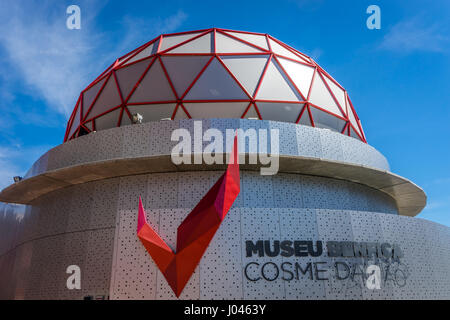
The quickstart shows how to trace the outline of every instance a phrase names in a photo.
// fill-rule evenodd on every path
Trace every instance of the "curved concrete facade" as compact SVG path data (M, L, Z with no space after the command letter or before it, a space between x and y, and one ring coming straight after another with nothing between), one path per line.
M152 122L134 126L128 126L98 132L84 136L63 144L44 154L32 167L22 181L14 184L0 192L0 201L27 204L31 204L34 199L61 188L86 182L122 176L150 173L207 170L223 170L225 166L199 165L174 165L170 157L172 148L176 143L169 140L172 132L179 128L185 128L194 136L194 120ZM204 129L213 128L225 133L226 129L279 129L280 143L278 153L280 161L280 172L293 173L330 177L356 182L383 191L395 199L400 214L414 216L422 210L426 202L426 197L422 190L410 181L390 172L388 163L383 155L372 147L353 138L328 130L281 122L238 119L211 119L200 121L196 120ZM248 165L240 167L245 170L260 170L260 165ZM248 143L239 147L241 152L248 156L249 149Z
M407 299L450 298L450 228L421 219L399 215L398 200L381 188L375 188L340 177L281 172L272 176L264 176L243 167L241 171L241 192L179 298L187 299ZM105 179L98 177L48 190L25 206L11 204L0 207L0 298L21 299L82 298L86 296L104 295L114 299L174 299L171 289L136 235L138 197L142 196L148 222L170 246L174 247L176 240L176 228L222 174L223 170L198 171L193 167L182 171L172 170L127 175ZM33 167L23 181L57 169L79 167L83 164L123 158L136 158L171 153L170 133L177 127L192 128L192 119L182 121L151 123L108 130L81 137L50 150ZM322 159L341 162L389 174L388 162L377 150L355 139L325 130L289 124L263 121L210 119L203 121L204 127L226 128L277 127L280 131L280 155ZM66 269L70 264L81 267L81 290L68 290ZM367 265L378 265L381 272L381 289L367 289ZM356 247L375 248L376 254L370 257L353 257L345 249L350 245L356 253ZM277 243L291 241L292 250L277 250ZM267 244L269 251L258 251L257 246ZM318 252L321 246L321 255L311 256L311 251ZM343 250L330 250L334 246Z
M119 128L114 128L83 136L60 145L52 149L41 157L26 174L25 178L29 178L46 172L72 166L113 159L148 157L170 154L175 143L170 141L171 132L178 128L185 128L192 132L194 120L187 119L185 120L143 123L138 126L131 125ZM208 119L194 121L201 121L203 129L214 128L220 130L242 128L268 129L272 128L280 130L280 155L287 155L339 161L390 171L390 167L385 157L373 147L354 138L343 136L330 130L313 128L308 126L271 121L240 119Z

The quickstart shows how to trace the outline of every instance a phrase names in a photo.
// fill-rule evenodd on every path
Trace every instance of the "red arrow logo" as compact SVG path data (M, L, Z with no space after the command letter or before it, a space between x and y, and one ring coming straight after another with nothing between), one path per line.
M169 247L146 221L146 217L141 198L139 198L139 207L137 231L137 235L152 258L166 279L176 296L179 297L182 291L189 280L207 248L214 235L240 192L240 180L238 159L237 134L234 140L234 145L228 166L226 171L184 220L177 229L177 236L176 253Z

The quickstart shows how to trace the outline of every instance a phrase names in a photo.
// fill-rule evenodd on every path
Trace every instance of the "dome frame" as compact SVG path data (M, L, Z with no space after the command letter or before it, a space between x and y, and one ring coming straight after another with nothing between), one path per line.
M67 125L64 142L90 132L125 125L132 124L132 114L136 112L145 113L144 118L151 121L166 119L176 120L187 118L248 118L288 122L330 129L367 142L360 121L346 90L310 57L267 34L216 28L206 29L160 35L119 58L81 92ZM245 72L245 68L251 68L251 72Z

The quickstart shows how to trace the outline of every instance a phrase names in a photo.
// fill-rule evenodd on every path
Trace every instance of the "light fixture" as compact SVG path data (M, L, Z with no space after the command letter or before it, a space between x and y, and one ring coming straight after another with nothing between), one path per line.
M133 114L132 115L132 123L135 124L141 124L143 120L143 116L141 114L137 113Z
M16 183L22 180L23 178L20 176L14 176L13 179L15 183Z

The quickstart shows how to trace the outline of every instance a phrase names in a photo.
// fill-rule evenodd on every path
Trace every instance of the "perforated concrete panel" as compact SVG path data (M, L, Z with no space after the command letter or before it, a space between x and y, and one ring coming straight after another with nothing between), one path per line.
M40 199L32 206L18 206L8 205L4 206L11 212L8 216L10 223L2 220L1 226L14 232L3 233L1 243L12 245L6 253L3 249L0 254L2 258L2 268L11 267L11 273L5 272L2 282L9 289L7 298L24 299L81 299L87 295L97 295L108 296L110 283L112 254L114 241L114 222L117 210L117 181L105 180L100 185L96 182L59 190ZM66 281L69 275L65 271L69 265L78 265L81 269L81 290L67 290ZM8 263L3 262L8 254Z
M449 298L450 233L447 228L425 220L400 216L392 212L391 204L383 195L373 197L379 192L358 184L325 178L288 174L263 177L254 172L241 171L241 193L211 243L180 297L184 299L400 299L408 298L421 299ZM171 299L175 297L163 276L136 236L138 197L142 196L148 222L171 247L175 248L176 228L220 176L220 172L195 172L162 173L110 179L63 189L40 199L32 207L2 205L2 252L0 256L2 275L2 297L22 299L80 299L87 295L109 295L113 299ZM326 241L387 242L399 245L404 255L398 263L388 263L382 259L328 257ZM308 241L323 241L323 254L317 257L246 256L246 241L270 240L271 250L275 240ZM364 268L373 263L382 266L382 276L387 276L380 290L369 290L365 284ZM68 276L64 270L71 264L79 265L82 271L81 290L68 290L65 285ZM346 263L355 275L344 280L336 279L335 263ZM319 280L314 272L312 280L307 271L304 275L296 269L296 262L304 271L310 263L325 272L319 274L327 280Z
M320 238L318 232L318 228L316 216L314 209L298 209L287 208L283 209L279 209L279 214L281 235L281 239L287 239L291 241L299 240L308 241L315 241ZM309 273L303 274L300 272L294 273L285 275L286 280L285 285L286 299L324 299L326 298L324 281L312 281ZM283 263L286 263L288 267L292 267L292 271L296 269L298 263L301 268L306 269L308 263L313 264L320 261L320 258L309 256L298 259L287 258L283 257ZM317 251L316 243L314 246Z
M240 171L240 193L180 296L181 299L433 299L450 298L450 228L421 219L400 216L395 200L382 191L358 183L327 177L281 172L272 176L261 176L259 171ZM224 171L192 171L160 170L161 172L117 177L68 186L42 195L26 206L0 204L0 299L81 299L86 296L104 296L113 299L176 299L166 280L136 235L139 196L143 202L148 222L171 248L175 250L177 228L218 179ZM174 129L185 128L193 134L194 126L192 119L146 123L94 133L72 140L51 150L30 169L29 176L74 165L87 165L97 161L169 155L174 144L168 138ZM326 130L280 122L239 119L202 119L203 130L215 128L222 132L234 128L278 129L280 133L280 154L289 157L312 157L318 164L322 158L388 170L389 166L385 158L375 149L353 138ZM380 257L363 257L333 256L328 253L328 241L340 241L397 245L404 255L395 261ZM366 267L371 264L380 265L382 278L380 290L368 290ZM68 290L66 269L70 264L81 267L81 290ZM268 241L262 253L258 249L247 256L247 242ZM284 248L274 255L282 241L289 241L295 249L291 255ZM322 254L314 256L304 250L310 244L315 253L322 247ZM336 263L341 269L336 274Z

